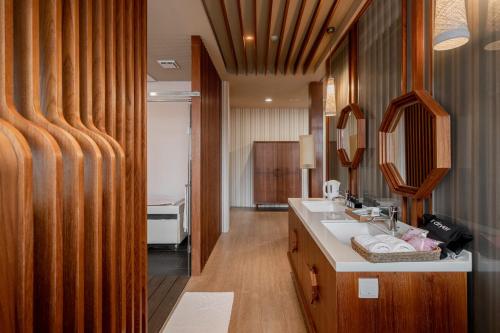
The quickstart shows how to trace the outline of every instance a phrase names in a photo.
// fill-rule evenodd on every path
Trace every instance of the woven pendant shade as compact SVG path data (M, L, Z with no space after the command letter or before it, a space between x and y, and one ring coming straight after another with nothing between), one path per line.
M483 47L487 51L496 51L500 50L500 0L488 0L487 14L486 29L486 36L487 44Z
M325 116L336 116L337 114L336 106L335 87L334 78L329 78L327 82L326 100L325 111Z
M467 43L470 39L470 35L467 20L465 0L436 0L434 26L433 48L438 51L447 50L459 47Z

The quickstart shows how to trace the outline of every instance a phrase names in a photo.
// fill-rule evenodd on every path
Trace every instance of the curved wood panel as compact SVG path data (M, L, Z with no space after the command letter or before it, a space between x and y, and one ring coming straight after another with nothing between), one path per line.
M80 117L78 63L78 40L77 36L78 30L77 22L78 18L76 1L70 0L64 0L62 4L62 31L61 35L62 53L62 62L64 66L62 70L62 87L61 91L63 103L63 114L71 127L73 134L79 141L85 154L84 176L85 192L85 228L84 232L85 246L84 300L85 308L84 314L85 322L85 328L89 330L100 328L100 319L102 280L102 265L101 261L102 255L102 247L101 243L102 233L103 199L103 158L100 147L104 145L98 136L95 142L96 136L84 126Z
M125 73L126 69L125 64L125 8L125 0L116 0L116 76L116 112L115 110L116 118L115 122L116 130L116 134L113 135L123 148L125 147L125 110L126 88L126 82Z
M136 282L135 273L135 267L137 267L134 254L135 244L134 213L135 194L134 183L134 136L135 132L134 127L135 116L134 109L134 84L135 80L134 63L135 59L134 44L134 1L126 1L125 16L126 20L125 25L125 40L126 68L126 93L125 116L125 141L126 163L126 185L127 189L126 216L126 240L127 248L126 252L127 268L127 296L126 303L127 331L131 332L135 330L134 302L136 302L134 288Z
M62 191L62 158L61 151L55 140L48 132L17 112L13 105L13 8L13 0L0 0L0 94L1 98L0 117L8 122L20 131L27 140L33 155L33 177L34 253L34 278L37 282L34 287L34 325L37 329L47 331L60 331L62 327L62 309L63 291L62 268L62 208L60 195ZM22 99L17 101L17 105L23 109L25 103ZM22 313L29 321L31 315Z
M2 212L2 222L0 226L0 275L0 326L5 332L32 332L33 320L32 316L33 306L33 224L32 179L32 156L28 143L16 129L5 121L0 119L0 155L2 159L0 166L0 212ZM3 102L0 107L6 106Z
M63 160L63 189L62 193L63 213L62 235L63 291L63 323L64 327L73 331L83 331L83 290L84 246L83 153L78 143L71 134L57 124L51 121L59 117L57 110L57 89L55 85L55 77L51 75L49 66L43 66L42 72L39 71L39 57L44 62L54 57L56 49L54 43L47 45L47 40L51 22L43 21L41 39L44 47L40 48L39 41L39 6L38 1L25 0L15 7L15 60L15 76L18 80L18 88L24 92L22 99L27 117L48 131L55 138L61 149ZM44 12L48 2L44 1L41 6ZM38 82L41 82L42 96L40 94ZM40 50L43 54L35 54Z

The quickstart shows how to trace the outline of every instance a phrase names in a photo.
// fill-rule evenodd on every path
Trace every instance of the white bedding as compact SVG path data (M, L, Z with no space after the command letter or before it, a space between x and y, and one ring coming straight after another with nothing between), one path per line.
M162 195L152 195L148 197L148 206L165 206L178 205L184 201L184 197L178 197Z

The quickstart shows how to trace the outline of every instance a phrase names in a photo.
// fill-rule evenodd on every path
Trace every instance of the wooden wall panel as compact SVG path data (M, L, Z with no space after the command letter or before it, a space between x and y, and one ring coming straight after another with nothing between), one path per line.
M309 85L309 127L310 131L309 133L313 135L315 144L316 165L314 169L309 170L309 197L314 198L319 198L323 197L323 82L311 82Z
M52 136L45 130L23 116L17 109L24 100L18 101L15 108L13 101L14 84L13 77L13 2L9 0L1 0L0 5L0 91L2 102L0 110L0 117L19 130L28 142L33 155L33 177L32 181L33 191L33 207L34 239L32 256L34 256L34 278L37 282L34 287L33 298L44 300L34 304L34 312L43 308L44 316L39 315L34 318L35 324L39 324L40 329L51 331L60 329L62 325L62 263L61 252L62 244L61 233L62 207L58 196L62 191L62 168L61 151ZM24 313L27 317L29 322L32 313Z
M7 332L31 332L33 323L32 313L33 307L33 217L32 194L32 157L29 145L20 132L4 120L0 120L0 211L2 215L2 222L0 226L0 274L0 327ZM0 96L0 108L7 108L5 95Z
M222 109L221 96L222 82L199 36L192 36L192 91L200 91L201 97L193 97L192 104L192 232L192 273L196 275L200 274L221 232L221 121Z
M4 264L0 270L0 331L93 332L146 332L146 278L147 274L145 173L146 153L145 104L146 88L146 16L147 0L88 0L0 0L0 221L0 259Z

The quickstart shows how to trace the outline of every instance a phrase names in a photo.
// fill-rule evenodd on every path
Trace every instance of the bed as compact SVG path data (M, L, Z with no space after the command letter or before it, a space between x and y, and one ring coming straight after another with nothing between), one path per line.
M147 244L170 244L179 245L186 237L188 233L187 219L185 217L185 199L166 196L153 196L148 198L147 217L148 217L147 234Z

